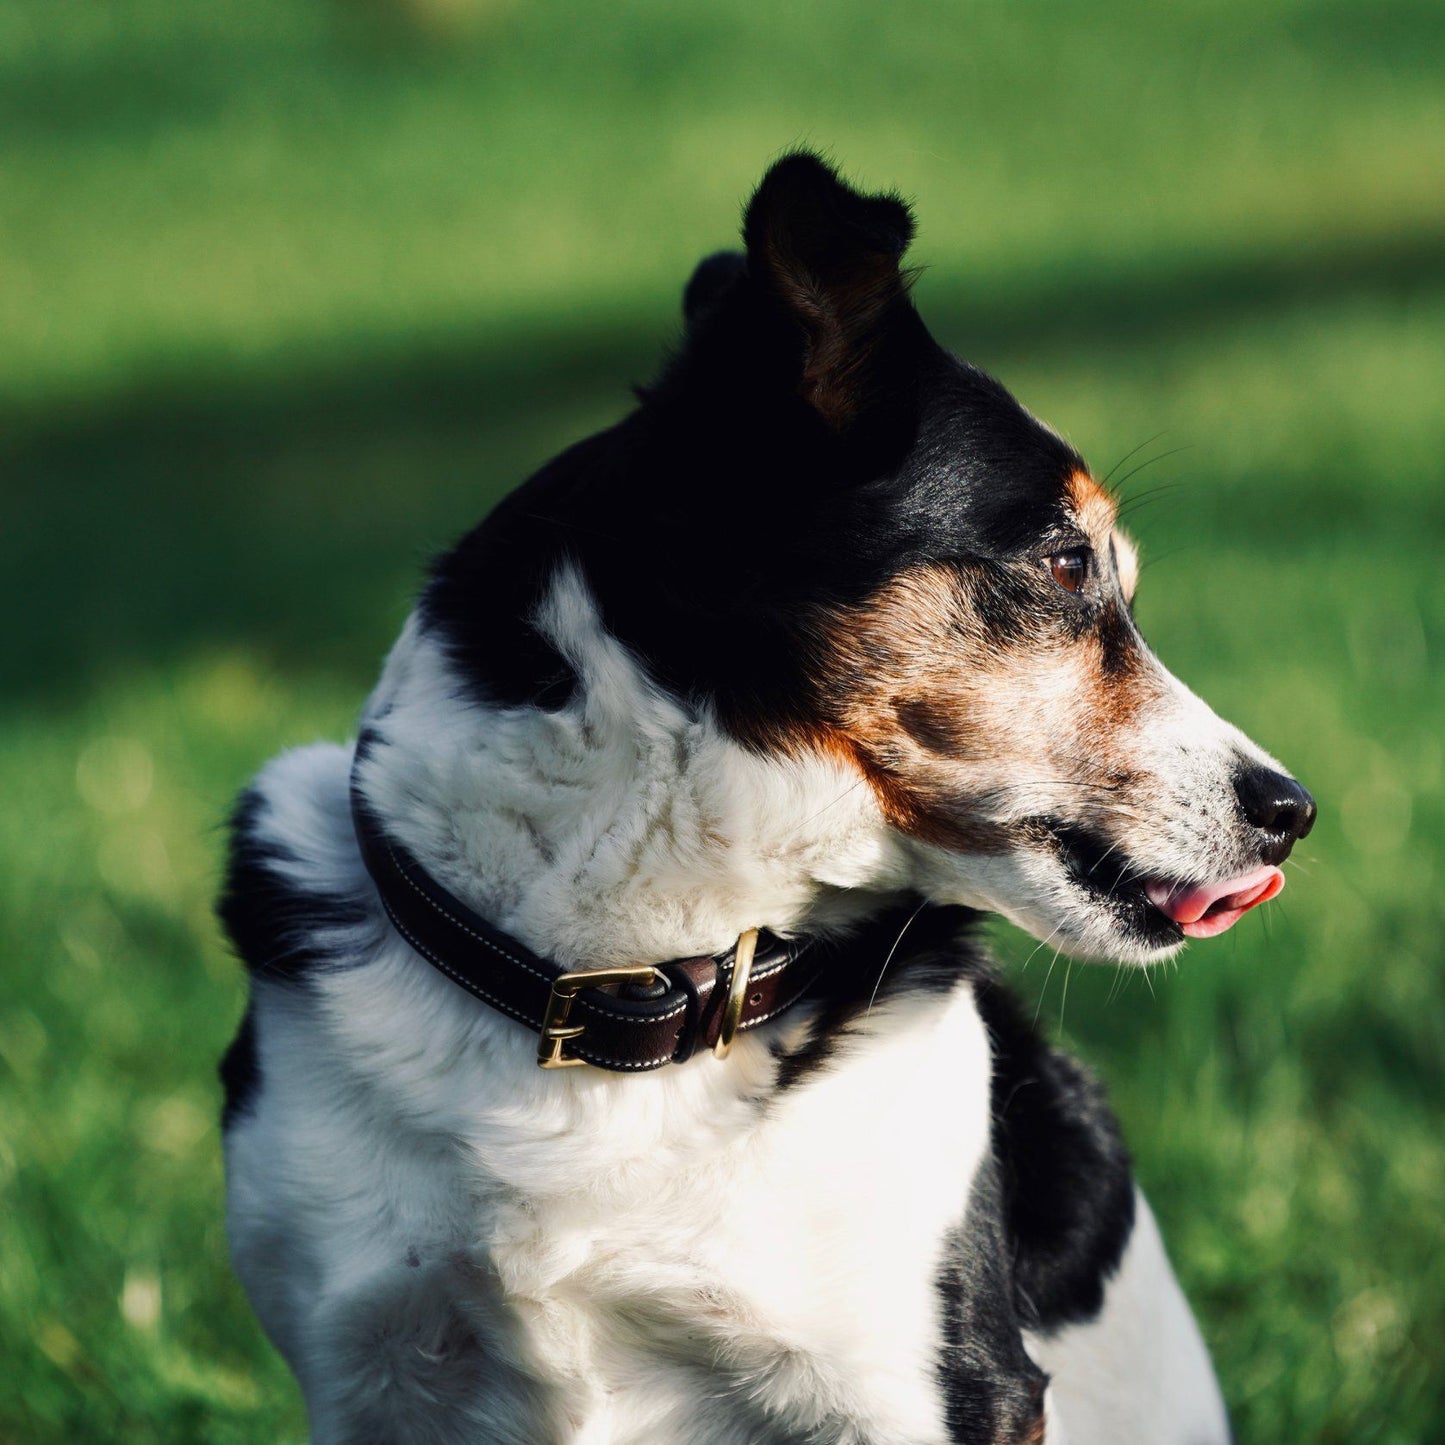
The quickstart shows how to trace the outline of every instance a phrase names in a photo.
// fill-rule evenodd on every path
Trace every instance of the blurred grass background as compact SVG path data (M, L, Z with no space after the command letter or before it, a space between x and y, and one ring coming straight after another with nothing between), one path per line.
M0 958L0 1441L300 1441L299 1398L230 1278L222 1233L214 1065L239 1016L243 986L210 917L228 799L267 755L303 739L344 736L429 554L559 446L617 415L674 332L679 288L699 254L731 241L740 202L770 156L796 141L825 145L860 183L901 188L919 204L920 303L941 336L1000 375L1105 470L1141 442L1132 524L1147 550L1141 619L1175 670L1300 774L1323 804L1283 901L1154 980L1056 964L1004 929L999 944L1041 1009L1108 1077L1246 1442L1445 1439L1441 943L1445 482L1445 47L1438 0L1175 0L783 4L499 0L0 0Z

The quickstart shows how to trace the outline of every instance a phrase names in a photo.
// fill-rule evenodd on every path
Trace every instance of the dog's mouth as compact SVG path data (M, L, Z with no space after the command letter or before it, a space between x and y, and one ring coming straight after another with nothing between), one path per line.
M1280 867L1265 865L1243 875L1209 884L1177 884L1157 879L1146 881L1143 888L1152 905L1175 923L1187 938L1208 938L1227 931L1248 911L1276 896L1284 888L1285 878Z
M1119 925L1141 943L1158 947L1174 946L1185 939L1212 938L1227 931L1247 912L1278 895L1286 881L1279 867L1267 864L1235 877L1200 883L1148 875L1116 844L1110 844L1087 829L1050 820L1046 823L1070 880L1116 919Z

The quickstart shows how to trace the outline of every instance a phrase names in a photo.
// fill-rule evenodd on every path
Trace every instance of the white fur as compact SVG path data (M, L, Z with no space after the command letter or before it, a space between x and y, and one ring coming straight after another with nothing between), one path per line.
M856 773L823 756L766 760L727 738L703 709L689 710L653 686L625 648L602 629L584 585L569 567L556 580L543 615L544 631L582 679L578 697L558 713L530 709L482 710L463 696L439 646L409 624L388 662L364 721L383 742L362 768L362 786L389 827L451 890L538 952L565 962L666 958L725 949L747 927L831 926L876 910L879 896L907 886L910 866L905 845L885 824L872 794Z
M258 981L255 1003L263 1085L255 1111L229 1134L230 1226L237 1267L261 1318L302 1381L316 1442L385 1439L650 1442L796 1440L945 1441L937 1383L938 1304L934 1291L945 1235L961 1216L988 1133L988 1046L969 994L942 1008L925 997L879 1007L850 1049L851 1063L795 1091L781 1110L757 1105L774 1067L762 1039L745 1035L729 1060L637 1077L537 1071L526 1031L470 1000L385 933L365 950L366 967L322 976L310 1001L283 985ZM366 882L348 835L325 828L343 815L349 756L343 749L309 749L281 760L259 782L306 847L312 886L340 896L365 895ZM710 1432L695 1420L699 1395L758 1405ZM947 1130L919 1099L951 1098Z
M1121 1445L1189 1445L1230 1439L1226 1413L1199 1330L1170 1267L1156 1222L1141 1192L1136 1195L1136 1223L1118 1273L1107 1286L1103 1310L1095 1320L1047 1334L1026 1337L1031 1356L1051 1375L1049 1445L1110 1440ZM1130 1381L1128 1390L1118 1388L1121 1378Z
M843 1048L847 1062L766 1103L775 1068L769 1040L801 1026L795 1014L739 1039L732 1055L639 1076L536 1069L533 1036L424 966L386 924L358 855L346 809L351 750L321 745L284 756L261 774L258 831L289 849L288 878L317 896L360 903L369 921L326 941L351 967L315 974L305 991L261 976L253 989L262 1089L227 1135L230 1232L237 1269L264 1324L300 1379L317 1445L383 1441L599 1445L767 1445L768 1441L926 1445L947 1440L938 1375L940 1305L934 1288L947 1234L960 1220L989 1137L989 1046L970 992L881 1003ZM378 740L358 772L367 799L443 884L537 951L567 962L676 957L727 947L744 927L835 928L918 878L918 854L886 828L870 790L831 761L762 759L728 740L705 714L663 696L599 622L579 578L564 571L551 593L544 624L583 682L576 700L558 713L487 708L464 696L440 649L412 621L393 652L364 720ZM1153 1263L1126 1267L1077 1359L1100 1362L1118 1392L1135 1390L1138 1364L1128 1353L1141 1331L1172 1359L1167 1339L1192 1329L1160 1251ZM1050 1359L1074 1445L1135 1438L1097 1430L1066 1333L1034 1347ZM1202 1354L1180 1368L1190 1409L1213 1385Z

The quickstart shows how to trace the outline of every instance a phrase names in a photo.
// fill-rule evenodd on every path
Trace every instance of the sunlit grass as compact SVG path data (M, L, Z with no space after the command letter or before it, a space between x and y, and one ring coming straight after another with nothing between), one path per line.
M28 396L220 359L267 366L300 349L344 348L362 336L392 343L568 313L653 305L698 253L728 241L739 200L767 155L807 139L833 148L859 178L923 198L921 259L992 292L1033 276L1130 270L1266 251L1301 255L1399 232L1437 238L1445 227L1445 96L1426 58L1439 37L1433 6L1398 2L1369 21L1347 4L1113 5L1106 22L1089 3L917 4L882 12L857 0L827 10L730 4L496 5L466 43L404 45L359 20L372 7L342 0L220 0L200 7L150 0L95 6L12 0L0 17L0 118L27 143L9 148L2 177L0 395Z

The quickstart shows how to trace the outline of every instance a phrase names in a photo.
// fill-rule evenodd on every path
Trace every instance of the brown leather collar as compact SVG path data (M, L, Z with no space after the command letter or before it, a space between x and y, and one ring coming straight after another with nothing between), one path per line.
M583 1062L609 1071L640 1072L687 1061L697 1050L714 1047L724 1029L724 1011L738 951L607 971L647 981L640 985L613 978L595 981L621 985L615 995L587 985L589 969L567 969L530 951L515 938L494 927L430 877L414 856L386 833L353 784L351 796L353 820L362 856L392 923L412 948L460 987L542 1036L538 1062L551 1067ZM754 1028L781 1014L802 998L822 970L824 950L811 947L809 940L784 940L761 933L741 1004L738 1031Z

